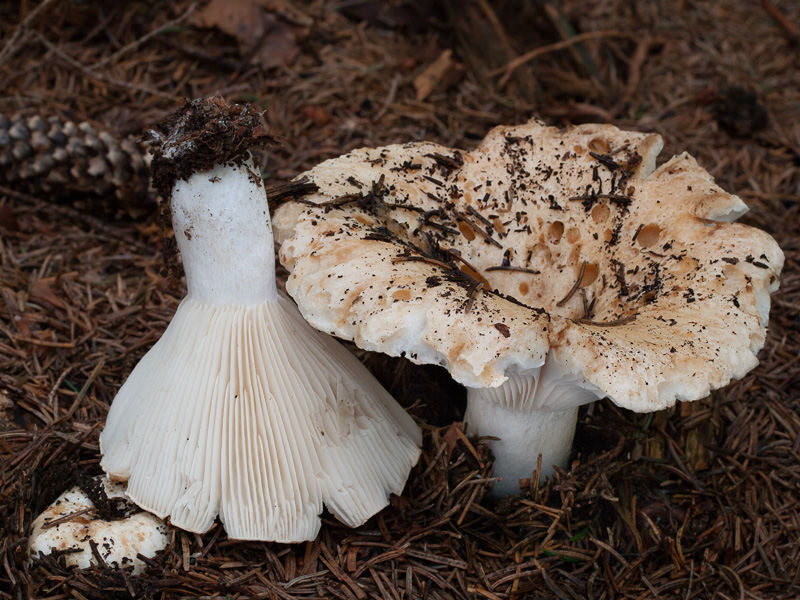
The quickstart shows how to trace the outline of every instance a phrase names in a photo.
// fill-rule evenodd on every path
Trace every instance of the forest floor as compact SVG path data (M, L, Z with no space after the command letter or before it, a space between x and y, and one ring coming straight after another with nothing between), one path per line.
M422 139L469 150L495 125L521 123L535 116L557 126L597 121L664 136L664 158L688 150L726 190L739 194L752 210L741 220L775 236L787 256L780 290L774 294L768 337L756 370L704 400L652 414L635 414L603 401L582 409L569 468L511 500L490 499L491 456L484 443L464 436L459 424L466 395L441 369L361 353L367 365L425 427L423 455L402 496L361 528L348 530L326 514L318 539L298 545L229 541L219 524L203 536L171 529L171 545L138 576L101 566L78 572L54 557L29 562L26 546L33 518L71 484L99 471L98 436L116 389L164 329L185 291L184 281L160 277L163 244L153 197L134 168L108 186L103 169L75 171L73 180L47 185L45 155L0 158L0 482L0 598L252 598L511 599L797 599L800 593L800 271L800 4L788 0L523 2L477 0L424 2L240 0L222 3L45 1L0 4L0 115L86 122L113 139L134 138L186 99L214 93L266 109L269 126L282 142L264 158L268 188L280 185L323 160L356 148Z

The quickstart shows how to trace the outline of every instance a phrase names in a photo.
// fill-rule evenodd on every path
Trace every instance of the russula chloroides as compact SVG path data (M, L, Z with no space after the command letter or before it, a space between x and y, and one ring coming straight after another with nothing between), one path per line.
M323 502L341 522L356 527L387 504L389 493L399 493L419 455L420 431L405 412L357 360L336 341L309 327L289 298L276 291L273 241L265 189L247 148L267 140L259 115L242 106L228 106L219 98L190 102L150 133L154 180L164 198L169 198L173 227L185 269L188 292L163 336L143 358L114 398L101 439L102 466L112 478L128 481L127 495L138 505L162 517L169 516L173 525L194 532L207 532L218 513L230 538L292 542L314 539L318 531Z
M118 568L131 567L134 575L142 573L146 564L137 555L152 558L166 547L170 539L166 524L150 513L126 508L124 485L111 483L106 477L100 477L89 482L96 487L101 485L107 499L117 499L117 504L111 512L122 513L117 515L102 515L85 491L76 486L65 492L34 520L31 533L28 539L28 552L31 559L55 553L64 553L65 565L85 568L98 564L95 552L107 566Z
M703 397L753 368L764 341L772 290L776 290L784 256L773 239L760 230L731 222L747 210L741 199L720 189L690 155L682 154L654 169L662 144L659 135L625 132L608 125L585 125L559 130L534 121L517 127L496 127L473 152L460 152L427 142L356 150L303 174L319 191L281 206L274 219L281 260L291 273L286 287L308 321L320 330L354 341L362 348L447 367L454 379L469 387L466 420L471 433L494 436L495 474L504 478L494 490L500 494L518 491L518 479L530 476L541 452L544 475L567 460L579 405L604 396L626 408L643 413Z

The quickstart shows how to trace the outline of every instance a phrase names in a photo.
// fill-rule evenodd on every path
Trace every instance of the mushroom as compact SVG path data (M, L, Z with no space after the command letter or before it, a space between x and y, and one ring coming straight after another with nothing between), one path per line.
M228 106L219 98L192 101L149 134L154 153L153 174L161 195L169 199L174 231L185 269L188 291L163 335L137 365L113 401L100 442L103 468L114 479L128 481L127 495L140 506L191 532L206 532L218 514L230 538L294 542L314 539L319 529L323 504L346 525L357 526L388 504L388 493L399 494L420 453L421 433L411 418L343 346L307 325L290 299L276 290L274 249L266 193L248 148L267 139L258 114L243 106Z
M124 510L120 518L105 518L86 493L77 485L64 493L34 520L31 534L28 540L28 552L31 559L55 553L64 553L66 565L83 569L98 564L98 557L108 566L122 568L131 565L133 575L140 574L146 565L139 556L152 558L166 547L169 541L166 523L147 512ZM125 499L124 485L112 483L107 477L95 478L92 484L103 489L107 499Z
M496 493L518 492L518 479L531 476L541 452L543 476L567 461L579 406L605 396L624 408L645 413L702 397L753 369L765 337L771 293L777 288L784 257L772 237L757 229L730 222L747 210L740 198L722 191L690 155L682 154L654 169L663 142L658 135L622 131L609 125L583 125L560 130L533 121L520 126L494 128L477 148L467 153L424 142L358 150L323 163L304 175L319 191L282 206L273 217L281 260L291 273L286 287L307 320L318 329L355 342L360 348L445 366L468 390L467 422L472 433L494 437Z

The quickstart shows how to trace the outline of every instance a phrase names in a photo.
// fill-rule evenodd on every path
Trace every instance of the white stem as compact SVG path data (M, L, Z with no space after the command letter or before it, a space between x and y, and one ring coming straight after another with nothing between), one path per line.
M273 238L266 193L253 161L250 159L239 165L217 165L213 170L192 175L189 179L176 182L171 199L173 226L185 269L189 296L204 303L220 305L228 304L251 305L278 300L275 279Z
M220 166L175 185L172 196L173 224L185 267L189 291L162 337L140 361L114 399L100 442L103 468L116 480L128 480L127 495L140 506L191 532L207 532L218 514L230 538L300 543L317 537L323 504L346 524L358 527L387 504L389 493L401 494L410 470L420 454L421 433L411 418L342 344L310 327L291 300L276 292L272 233L264 189L251 161L239 166Z
M546 411L522 411L497 402L487 401L485 392L496 388L479 389L483 398L473 399L472 394L468 394L468 406L465 420L468 424L470 434L501 438L489 444L495 456L494 476L503 478L493 486L493 494L499 496L520 493L519 480L531 477L537 466L538 454L542 453L542 478L553 473L553 464L564 468L568 458L577 419L577 407L558 412Z
M503 478L493 487L493 494L500 496L520 493L519 480L531 477L537 467L538 455L542 455L540 478L554 473L553 465L565 467L568 459L576 425L578 407L604 395L581 378L564 370L550 354L544 366L525 374L510 374L506 383L494 388L468 388L467 405L465 420L470 434L500 438L489 443L495 457L494 476Z

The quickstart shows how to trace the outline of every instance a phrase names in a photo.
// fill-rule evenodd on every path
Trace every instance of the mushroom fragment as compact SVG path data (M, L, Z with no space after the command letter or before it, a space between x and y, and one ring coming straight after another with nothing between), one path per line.
M758 229L730 222L747 210L742 200L721 190L691 156L682 153L655 169L662 142L658 135L622 131L609 125L586 125L560 130L532 121L517 127L496 127L474 151L462 152L426 142L357 150L322 164L303 175L320 190L279 208L274 219L281 261L291 273L286 287L309 322L318 329L351 340L364 349L406 356L414 362L440 364L469 389L466 419L473 433L495 436L495 474L504 477L496 492L518 492L518 478L529 477L541 452L544 474L567 460L578 406L604 396L627 409L644 412L703 397L753 368L765 337L771 293L777 288L784 257L772 238Z
M309 327L288 297L276 291L274 250L266 193L247 148L266 139L259 115L242 106L227 107L220 99L205 99L188 104L151 133L154 180L163 196L170 199L174 230L186 274L188 292L163 336L139 363L114 399L101 439L102 466L112 477L128 481L128 495L139 505L189 531L206 532L218 514L231 538L295 542L313 539L319 530L323 503L346 525L358 526L387 504L388 493L401 493L409 471L418 459L421 434L411 418L350 353L334 340Z
M146 565L139 556L151 559L159 552L165 549L169 541L166 523L147 512L126 510L119 519L103 518L89 496L79 487L75 486L63 494L34 520L31 534L28 541L28 552L31 559L56 552L64 554L66 565L83 569L98 564L98 555L106 565L117 568L132 567L132 574L136 575L142 573ZM124 485L111 483L106 477L101 477L97 483L102 486L107 499L125 499Z

